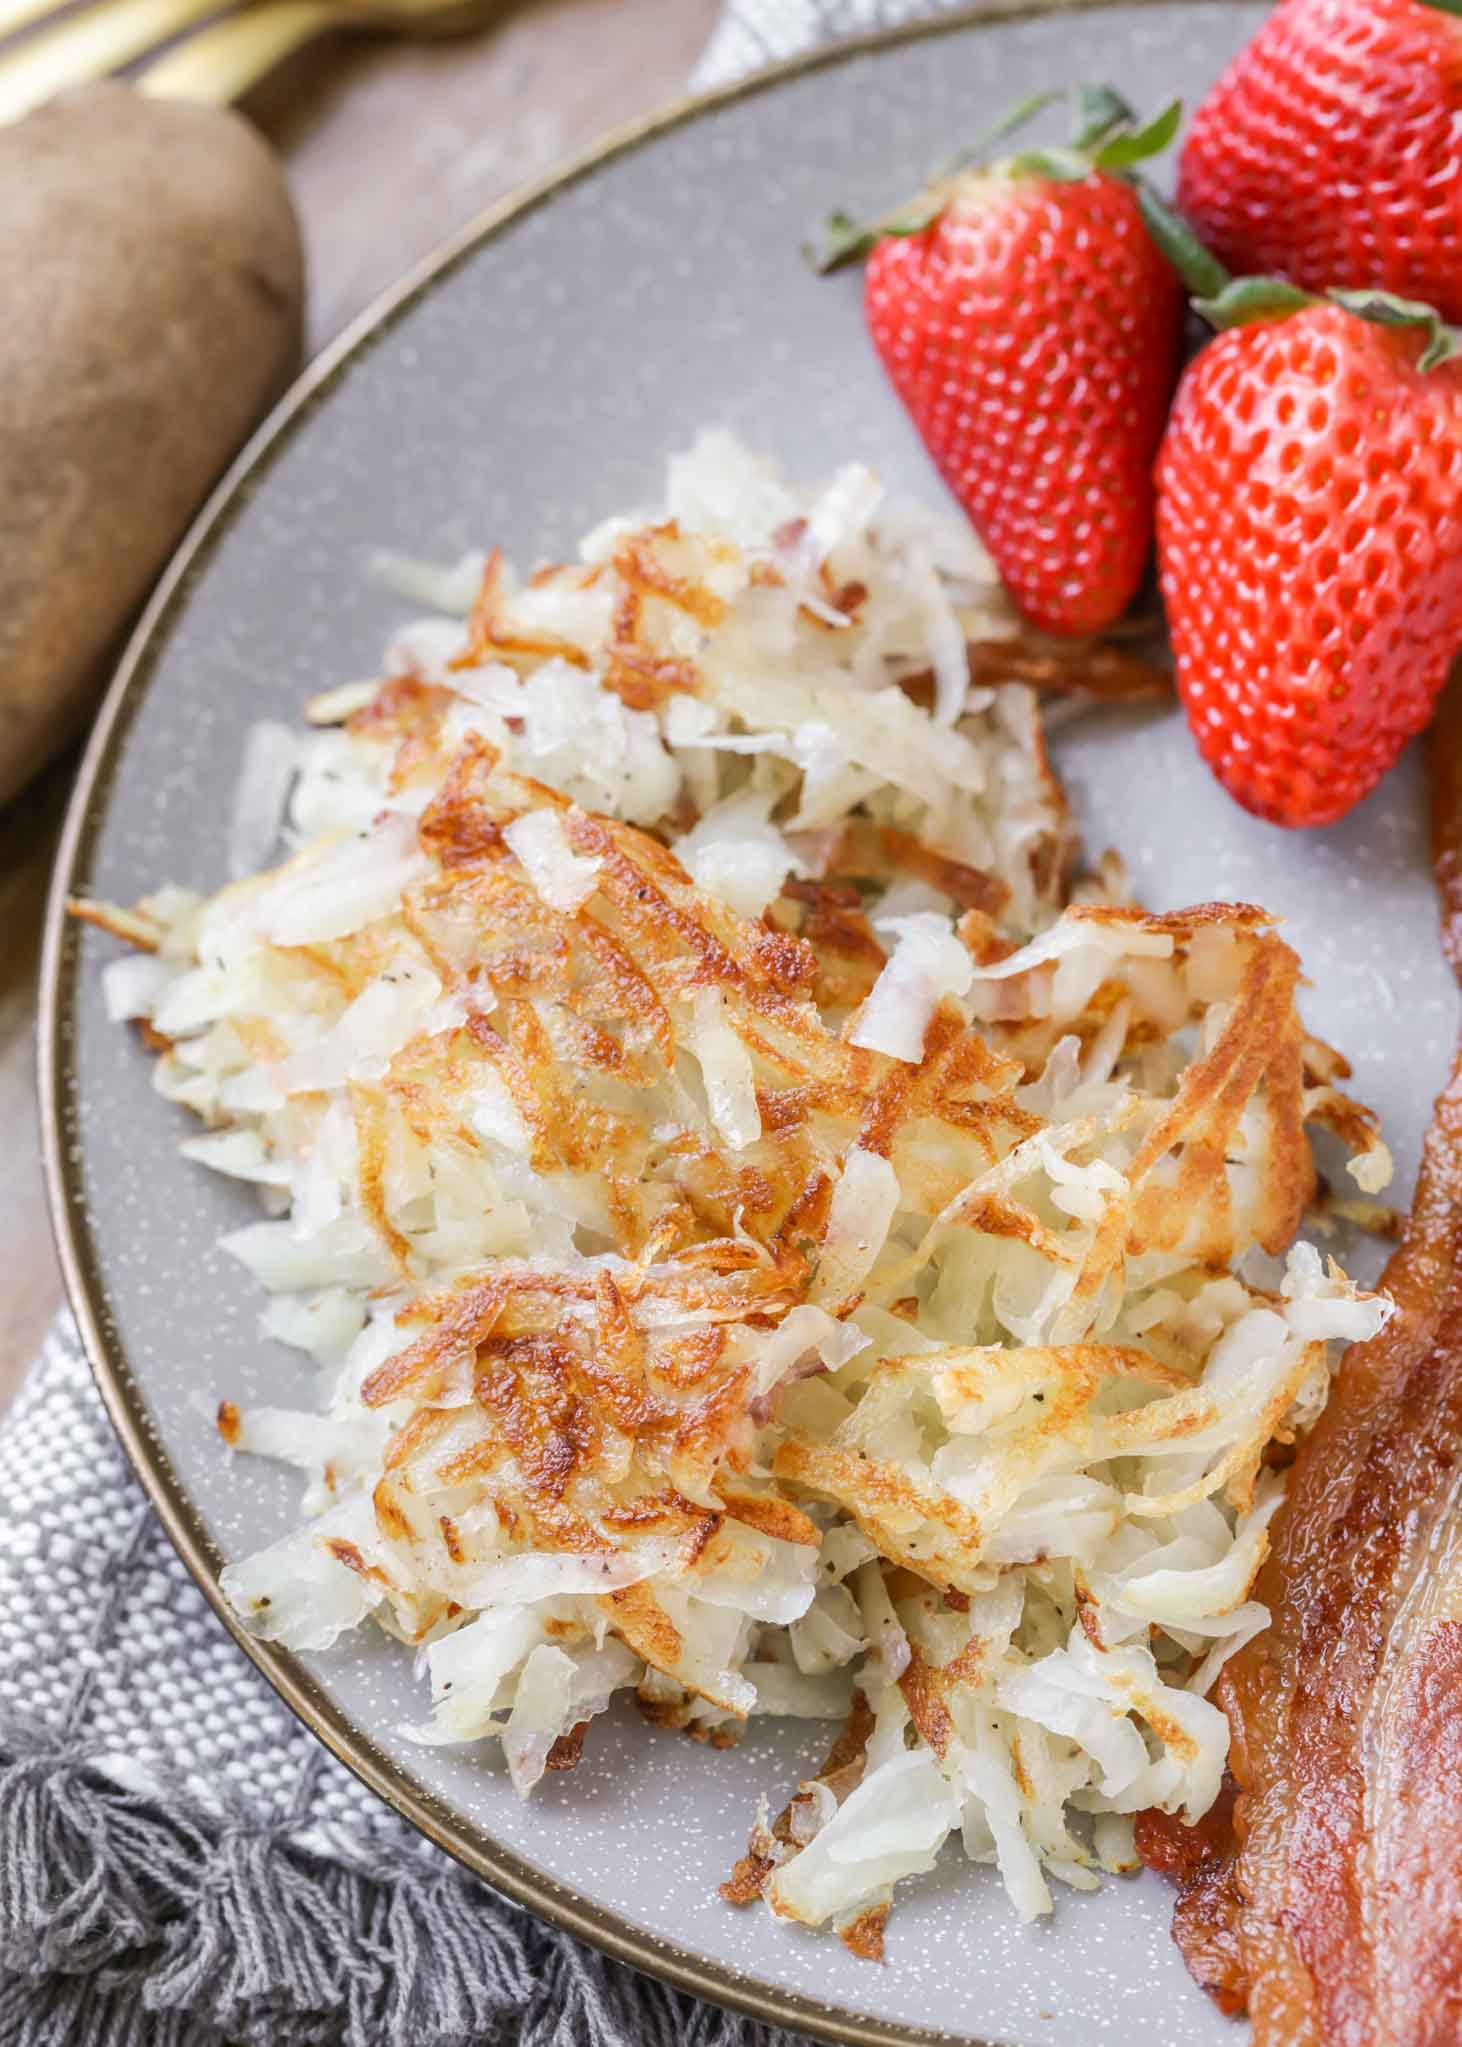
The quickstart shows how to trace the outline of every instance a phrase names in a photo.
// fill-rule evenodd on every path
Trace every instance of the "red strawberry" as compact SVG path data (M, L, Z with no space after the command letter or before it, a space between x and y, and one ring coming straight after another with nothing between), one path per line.
M1152 468L1176 368L1183 302L1177 277L1144 226L1133 189L1118 170L1165 144L1176 127L1177 107L1135 133L1122 103L1101 92L1077 149L1034 152L980 172L962 172L935 185L910 212L860 237L843 232L838 255L871 245L865 280L865 313L874 344L927 447L987 546L1016 603L1033 624L1055 634L1089 634L1111 623L1129 602L1141 578L1151 541Z
M1178 204L1215 255L1239 273L1277 272L1308 288L1373 286L1432 303L1447 319L1462 319L1462 166L1457 143L1462 120L1462 24L1420 0L1283 0L1197 111L1181 161Z
M1426 309L1366 294L1338 295L1371 316L1282 287L1267 302L1253 284L1233 288L1227 300L1242 317L1245 293L1254 322L1222 333L1192 362L1179 387L1157 465L1159 566L1181 697L1202 753L1225 786L1249 811L1289 827L1333 822L1373 789L1412 735L1427 723L1462 636L1462 362L1442 358L1456 341Z

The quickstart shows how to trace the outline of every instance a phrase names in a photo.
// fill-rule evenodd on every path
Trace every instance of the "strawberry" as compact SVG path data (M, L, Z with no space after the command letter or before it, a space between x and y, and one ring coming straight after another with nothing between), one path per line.
M1283 0L1199 108L1181 158L1178 205L1219 260L1238 272L1277 272L1310 289L1373 286L1430 303L1447 319L1462 319L1462 180L1457 143L1462 116L1462 25L1423 0Z
M1100 88L1082 97L1083 129L1072 148L1032 151L978 171L958 166L936 180L911 207L862 231L837 215L832 260L866 251L865 316L876 350L933 458L982 538L1016 603L1032 624L1056 635L1088 634L1109 625L1127 606L1141 578L1151 543L1152 467L1175 374L1182 318L1180 282L1144 225L1126 167L1165 145L1177 127L1176 104L1143 129L1117 97Z
M1157 463L1157 555L1180 696L1203 756L1232 795L1258 816L1290 827L1333 823L1370 792L1431 714L1462 636L1462 362L1454 358L1460 338L1427 307L1380 294L1337 292L1321 301L1277 280L1228 281L1201 253L1192 270L1218 290L1198 305L1223 331L1191 363L1180 383ZM1156 228L1160 206L1143 196Z

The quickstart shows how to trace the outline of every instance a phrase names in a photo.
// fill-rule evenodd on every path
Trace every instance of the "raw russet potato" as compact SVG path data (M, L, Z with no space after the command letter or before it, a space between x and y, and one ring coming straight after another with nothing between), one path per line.
M142 97L122 85L89 87L0 131L0 266L6 281L5 318L0 324L0 803L13 794L75 728L103 676L104 660L219 473L293 373L302 341L303 263L298 227L282 172L260 137L238 116L205 106Z

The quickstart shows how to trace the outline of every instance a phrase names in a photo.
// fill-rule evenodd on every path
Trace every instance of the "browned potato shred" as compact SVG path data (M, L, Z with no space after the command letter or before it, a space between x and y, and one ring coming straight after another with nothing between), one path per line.
M1345 1065L1301 1027L1298 960L1261 909L1233 903L1148 915L1108 860L1065 909L1071 833L1028 685L1054 656L1015 639L967 539L918 540L851 468L806 504L773 484L761 539L741 542L696 499L710 473L691 467L677 515L591 537L583 560L518 582L491 554L465 625L412 627L373 697L328 693L298 757L293 858L203 900L167 890L127 913L88 903L78 913L155 952L110 998L156 1034L160 1089L205 1119L189 1154L261 1185L267 1217L226 1240L274 1291L267 1326L329 1367L325 1414L221 1408L226 1438L309 1473L306 1526L226 1575L248 1624L296 1647L320 1648L368 1616L427 1653L435 1705L423 1741L499 1739L519 1789L578 1762L592 1718L624 1690L653 1722L723 1747L755 1710L849 1719L825 1771L757 1829L724 1895L839 1930L853 1953L881 1959L889 1895L957 1829L1026 1915L1050 1908L1044 1871L1080 1887L1129 1862L1136 1804L1200 1814L1217 1789L1227 1737L1206 1692L1224 1657L1264 1621L1248 1597L1283 1480L1273 1460L1324 1406L1332 1342L1377 1327L1383 1309L1296 1239L1308 1209L1344 1212L1310 1151L1316 1126L1344 1149L1364 1203L1389 1169L1374 1117L1338 1090ZM1090 675L1131 682L1136 657L1089 652Z

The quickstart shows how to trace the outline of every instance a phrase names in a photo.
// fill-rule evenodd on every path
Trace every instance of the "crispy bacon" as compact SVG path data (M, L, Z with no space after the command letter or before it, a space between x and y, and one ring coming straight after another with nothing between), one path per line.
M1232 1766L1239 1790L1230 1828L1185 1852L1177 1822L1145 1814L1137 1836L1145 1861L1180 1876L1174 1933L1193 1974L1229 2011L1249 2007L1257 2047L1452 2047L1462 2036L1462 1055L1429 1130L1410 1220L1383 1281L1398 1310L1381 1334L1348 1353L1326 1412L1298 1456L1254 1596L1271 1608L1272 1626L1233 1660L1219 1686L1233 1734ZM1450 952L1456 964L1462 889L1462 700L1454 693L1435 746L1435 846Z

